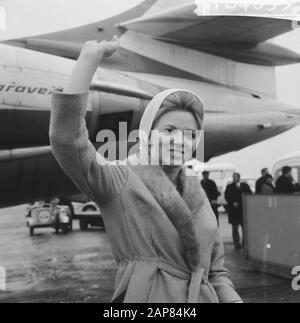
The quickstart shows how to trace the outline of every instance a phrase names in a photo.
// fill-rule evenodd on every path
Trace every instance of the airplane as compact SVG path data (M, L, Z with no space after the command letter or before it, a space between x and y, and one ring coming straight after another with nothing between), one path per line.
M95 75L91 85L86 119L91 141L98 147L96 142L97 133L102 129L109 129L117 133L119 122L127 122L129 131L137 129L144 109L155 94L167 88L186 88L195 92L203 99L206 112L204 125L205 135L205 161L217 156L244 148L287 131L300 123L300 110L276 100L275 71L276 66L300 63L300 55L268 41L276 36L292 30L291 21L286 19L243 16L196 16L194 2L183 0L141 0L139 4L118 15L102 20L99 11L99 21L85 26L43 35L2 41L0 47L0 208L46 199L55 196L67 196L80 192L59 167L52 154L48 136L51 102L51 91L53 87L64 87L85 41L111 39L116 33L120 39L120 49L114 57L104 60ZM110 6L109 1L102 0L103 6Z

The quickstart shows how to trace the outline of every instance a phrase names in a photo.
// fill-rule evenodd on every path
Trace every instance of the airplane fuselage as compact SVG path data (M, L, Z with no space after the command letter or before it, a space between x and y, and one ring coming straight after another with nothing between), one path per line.
M48 136L51 105L51 88L56 87L65 87L75 62L71 60L20 48L0 45L0 190L0 206L8 206L51 197L71 194L78 191L59 167L51 153ZM93 81L112 84L116 88L129 86L137 91L149 93L153 96L162 90L168 88L180 88L192 90L203 99L206 112L204 125L205 135L205 160L232 151L238 150L281 133L299 123L299 113L296 109L281 103L265 95L209 81L187 72L178 73L178 69L167 68L166 73L156 74L157 68L150 72L151 61L143 58L139 61L139 66L143 66L149 73L143 73L143 68L133 73L132 66L127 72L124 67L126 51L122 59L121 71L117 70L118 62L114 62L114 71L99 68ZM137 129L143 112L149 101L148 99L108 92L91 89L86 119L91 141L94 143L98 132L103 129L118 131L119 122L127 122L129 131ZM104 66L108 67L108 61Z
M99 68L93 80L112 83L118 85L130 86L145 91L154 95L165 88L179 88L193 90L203 99L206 113L204 126L207 140L206 147L206 160L229 151L237 150L249 145L266 139L282 132L296 125L300 119L298 110L275 100L270 97L202 81L149 74L126 72L112 72ZM56 87L64 87L75 63L74 61L49 55L3 45L0 45L1 49L0 74L0 150L44 146L49 145L48 130L51 105L51 88ZM95 91L91 91L90 100L87 116L91 139L96 138L97 132L105 127L111 117L115 115L115 127L118 120L127 115L130 130L137 129L141 115L149 101L141 99Z

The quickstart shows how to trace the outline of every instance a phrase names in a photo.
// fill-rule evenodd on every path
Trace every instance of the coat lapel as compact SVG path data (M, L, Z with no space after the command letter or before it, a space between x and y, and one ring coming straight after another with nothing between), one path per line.
M200 245L193 219L198 216L200 216L199 211L203 205L205 200L205 193L202 188L198 179L196 176L186 176L185 168L182 168L178 177L178 191L160 166L134 166L133 169L141 179L145 185L160 205L178 232L185 250L185 255L186 261L191 271L197 270L200 258Z

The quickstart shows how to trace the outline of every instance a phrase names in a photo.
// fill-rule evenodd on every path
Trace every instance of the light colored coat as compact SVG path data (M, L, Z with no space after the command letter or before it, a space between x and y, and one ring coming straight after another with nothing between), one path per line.
M99 164L96 151L89 140L85 122L85 117L88 97L87 93L72 95L53 90L53 98L50 128L50 137L53 153L65 171L82 191L99 205L111 244L113 255L118 267L112 301L126 291L124 303L191 303L214 302L237 302L241 300L233 287L229 273L224 267L224 250L214 214L207 199L193 177L189 178L181 170L178 191L159 166L134 166Z

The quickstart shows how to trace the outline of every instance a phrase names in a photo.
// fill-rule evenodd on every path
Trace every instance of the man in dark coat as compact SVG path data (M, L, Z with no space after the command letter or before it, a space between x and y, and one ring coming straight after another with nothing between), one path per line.
M208 198L212 208L216 216L219 225L218 200L217 202L218 198L220 195L217 186L215 182L209 178L210 173L207 171L202 172L203 178L201 184Z
M292 168L288 166L286 166L282 168L282 175L277 179L276 184L276 192L282 194L292 194L299 191L299 186L295 181L292 174Z
M239 226L241 226L243 231L243 207L242 194L247 193L251 194L252 192L248 184L240 181L241 177L239 173L233 173L233 183L229 184L226 189L225 194L225 198L228 204L227 209L229 218L229 222L232 226L232 233L234 245L237 250L242 248L240 241Z
M262 187L265 183L266 180L266 176L269 175L269 171L268 168L265 168L261 170L261 176L256 182L256 194L260 194L262 193L261 191Z

